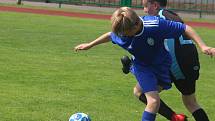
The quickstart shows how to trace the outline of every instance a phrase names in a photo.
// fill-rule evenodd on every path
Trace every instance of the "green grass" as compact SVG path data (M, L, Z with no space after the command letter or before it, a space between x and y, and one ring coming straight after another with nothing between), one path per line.
M63 17L5 12L0 12L0 34L0 49L1 53L0 60L0 115L0 121L66 121L74 112L84 112L89 114L93 121L140 121L144 105L137 100L133 95L133 87L136 82L132 75L122 75L119 58L126 53L118 47L110 43L99 46L87 51L77 53L73 51L73 47L79 43L91 41L101 34L110 30L109 21ZM214 60L200 53L202 66L201 71L202 75L197 84L197 96L201 105L208 113L211 120L215 120L214 111L215 102L214 99L215 95L213 91L215 67ZM179 113L185 113L191 117L182 104L178 91L174 87L170 91L166 91L161 94L162 98ZM196 28L204 40L209 44L215 46L213 39L215 30L202 28ZM165 121L165 119L158 114L157 121Z

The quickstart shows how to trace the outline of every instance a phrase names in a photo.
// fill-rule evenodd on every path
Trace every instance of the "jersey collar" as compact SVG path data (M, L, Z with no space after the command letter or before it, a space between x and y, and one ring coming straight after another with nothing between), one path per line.
M142 30L139 34L135 35L135 37L137 37L143 34L144 30L144 23L142 18L140 17L139 17L142 22L143 25Z

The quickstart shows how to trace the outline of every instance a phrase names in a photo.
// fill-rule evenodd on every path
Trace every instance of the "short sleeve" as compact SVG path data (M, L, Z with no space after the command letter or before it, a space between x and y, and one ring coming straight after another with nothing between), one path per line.
M162 37L167 39L172 38L177 38L182 35L185 31L186 29L186 25L182 23L178 22L176 22L168 20L160 19L159 25L161 30L160 31L162 36L164 36Z
M116 34L112 32L111 33L111 40L113 44L116 44L117 42L117 38L118 38Z

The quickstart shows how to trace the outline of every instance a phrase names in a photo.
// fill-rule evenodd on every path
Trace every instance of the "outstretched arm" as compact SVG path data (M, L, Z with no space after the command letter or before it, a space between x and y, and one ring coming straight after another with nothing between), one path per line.
M203 53L208 55L215 56L215 48L210 47L205 44L200 37L192 28L193 27L191 27L187 25L186 24L186 28L185 32L187 36L191 38L191 39L195 41L196 45L197 43Z
M111 41L110 39L111 33L112 32L108 32L104 34L99 37L93 41L88 43L84 43L76 46L74 49L75 51L82 50L87 50L97 45Z

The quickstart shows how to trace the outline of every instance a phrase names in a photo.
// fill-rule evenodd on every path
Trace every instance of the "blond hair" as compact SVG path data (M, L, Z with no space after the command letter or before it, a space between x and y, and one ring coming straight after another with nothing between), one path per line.
M112 31L113 32L117 35L119 36L124 35L125 31L129 31L133 29L138 23L139 22L139 18L135 11L128 7L120 7L122 8L117 9L112 15L111 19Z

